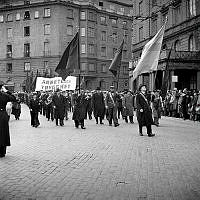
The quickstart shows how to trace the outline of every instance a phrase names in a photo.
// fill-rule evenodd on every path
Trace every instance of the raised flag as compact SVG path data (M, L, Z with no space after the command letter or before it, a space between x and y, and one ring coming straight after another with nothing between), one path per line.
M124 43L124 39L121 44L114 57L114 59L113 59L109 68L109 71L111 71L115 77L120 69L122 57L122 52Z
M60 61L55 70L64 81L71 73L73 73L75 69L79 69L80 65L79 67L79 34L78 31L67 47L62 56Z
M153 38L144 46L141 57L136 67L133 72L133 77L134 81L140 74L146 73L149 73L157 70L157 67L160 53L163 39L165 28L165 27L167 20L166 20L164 24Z

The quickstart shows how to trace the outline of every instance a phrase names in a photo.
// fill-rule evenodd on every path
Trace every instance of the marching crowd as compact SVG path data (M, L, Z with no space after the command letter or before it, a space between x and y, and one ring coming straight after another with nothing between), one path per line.
M167 92L163 98L160 91L156 90L150 93L147 89L145 85L140 85L138 91L134 93L128 90L125 90L118 93L112 85L108 91L103 91L98 87L92 91L85 90L65 91L58 89L55 91L24 93L16 93L12 94L2 85L0 85L0 157L4 157L6 153L6 146L10 146L9 126L8 124L10 115L13 114L16 120L20 120L21 108L21 103L27 104L30 110L31 126L36 128L40 125L39 114L43 115L51 122L55 121L56 126L64 126L64 121L69 119L69 112L72 112L72 119L76 128L86 129L84 121L86 119L91 120L94 116L96 124L100 124L103 125L105 118L108 122L108 126L119 127L118 119L122 118L127 123L133 124L134 110L136 114L139 127L139 135L143 137L142 127L146 126L148 136L151 137L156 135L152 133L151 125L159 126L159 119L163 116L173 117L193 120L196 121L200 121L200 92L194 91L189 91L185 88L183 91L175 89Z

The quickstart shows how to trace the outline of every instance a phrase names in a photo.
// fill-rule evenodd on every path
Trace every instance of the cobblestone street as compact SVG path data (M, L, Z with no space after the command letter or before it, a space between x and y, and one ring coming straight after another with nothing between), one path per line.
M75 129L72 119L65 121L64 127L56 127L55 122L48 122L44 117L40 115L41 126L36 128L30 127L30 118L28 108L22 104L22 114L20 120L16 121L12 115L10 125L11 147L8 147L6 157L0 159L0 200L16 199L17 200L146 200L200 200L200 123L187 120L163 117L161 121L160 127L153 127L153 132L157 135L151 138L147 137L145 128L143 137L138 135L138 125L135 117L134 124L127 124L120 119L120 126L115 128L108 126L108 122L104 119L104 125L96 125L94 119L85 121L86 130L79 129Z

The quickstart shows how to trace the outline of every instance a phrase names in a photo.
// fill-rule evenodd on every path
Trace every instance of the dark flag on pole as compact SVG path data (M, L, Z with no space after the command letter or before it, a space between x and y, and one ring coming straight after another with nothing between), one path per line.
M67 47L62 56L60 61L55 70L64 81L71 73L73 73L75 69L79 69L79 34L78 31Z
M122 57L122 52L124 43L124 39L121 44L114 57L114 59L113 59L109 68L109 72L110 70L116 78L117 73L120 69Z
M169 87L170 76L169 67L169 60L171 55L172 47L171 47L167 58L165 70L164 76L162 84L161 93L162 91L162 97L165 98L167 91Z

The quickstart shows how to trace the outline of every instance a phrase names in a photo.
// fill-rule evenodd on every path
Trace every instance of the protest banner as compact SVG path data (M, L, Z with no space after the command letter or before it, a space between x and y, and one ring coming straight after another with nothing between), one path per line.
M75 90L76 86L76 77L73 76L69 76L63 81L61 77L47 78L41 77L37 77L36 84L35 92L36 91L51 91L49 90L56 91L54 90L59 89L63 91L70 90Z

